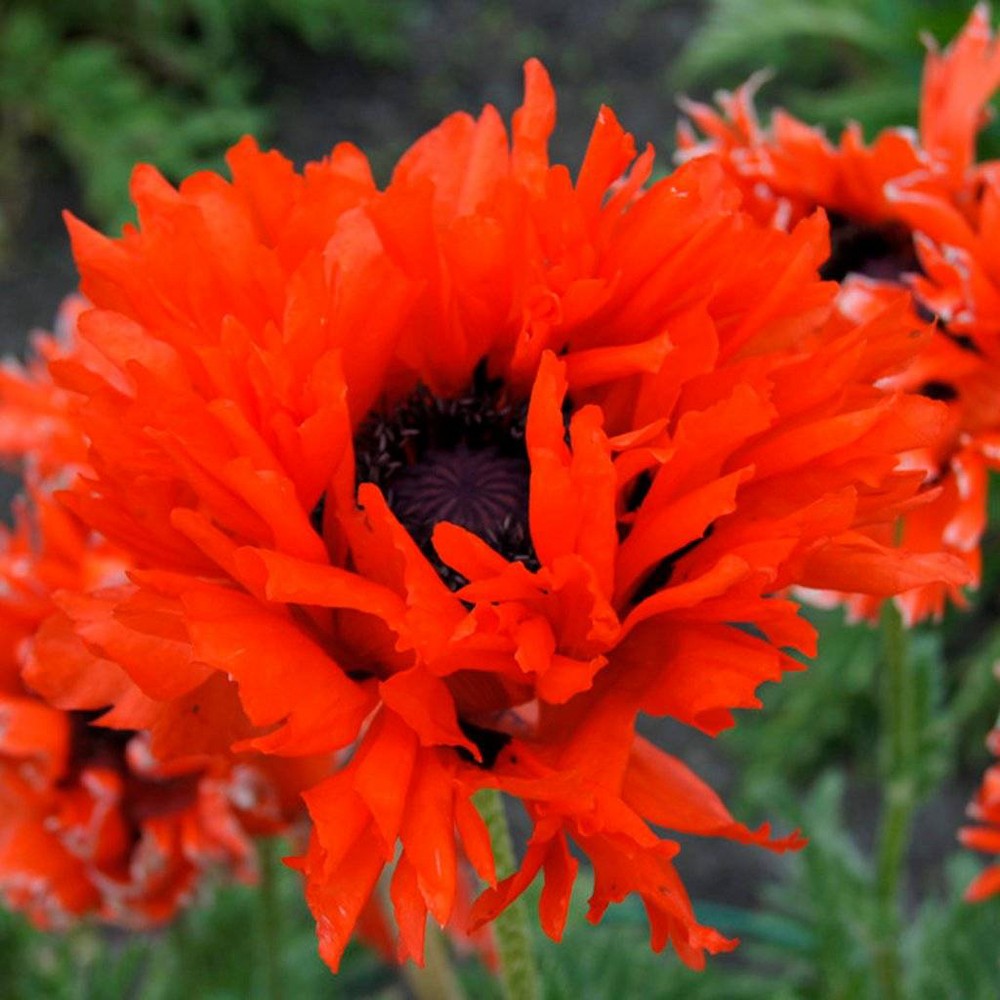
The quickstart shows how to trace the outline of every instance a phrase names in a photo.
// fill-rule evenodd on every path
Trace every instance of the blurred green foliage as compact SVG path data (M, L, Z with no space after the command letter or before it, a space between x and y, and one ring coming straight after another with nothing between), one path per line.
M824 126L835 136L847 119L860 121L868 137L884 127L915 124L925 48L920 39L928 35L943 45L955 36L968 17L973 4L959 0L781 0L710 0L706 19L669 75L671 88L732 88L765 66L775 74L759 103L768 106L781 105L809 123ZM985 138L990 156L1000 153L1000 131L991 128Z
M794 872L766 909L751 911L705 905L699 908L700 919L744 939L738 954L714 958L703 973L685 968L672 953L650 952L646 919L640 903L632 897L610 912L599 930L587 923L585 901L592 887L587 874L580 875L562 942L551 942L535 927L543 1000L614 1000L621 997L682 1000L878 1000L866 971L871 940L864 860L855 851L839 817L843 783L836 777L825 780L805 802L817 829L810 850L797 857ZM147 1000L268 1000L260 960L261 936L259 894L247 888L221 887L165 931L129 935L85 925L63 934L41 934L30 929L20 917L0 911L0 994L7 1000L119 1000L130 996ZM908 997L995 1000L998 984L995 945L1000 927L1000 902L972 908L960 902L960 893L976 867L971 858L957 858L950 868L947 900L936 898L918 911L906 935ZM278 882L283 924L265 932L281 935L281 989L286 998L403 1000L414 989L402 973L361 945L351 945L335 978L317 957L314 927L302 900L298 876L282 869ZM467 956L456 963L466 996L484 1000L501 1000L500 984L480 962ZM528 890L532 909L538 904L539 886Z
M766 909L781 915L804 936L807 946L793 951L757 933L746 934L746 953L751 965L776 968L781 985L795 1000L881 1000L883 994L872 972L881 943L878 912L872 896L872 861L859 847L844 817L847 798L856 792L843 773L829 768L799 803L799 814L811 837L807 848L790 859L790 877L770 889ZM907 905L901 937L902 965L901 995L911 1000L992 1000L1000 994L1000 972L996 944L1000 930L1000 899L970 906L962 895L979 868L973 856L955 853L927 892L919 906Z
M274 31L293 35L316 50L349 52L362 60L382 64L402 59L405 51L401 27L406 4L331 0L14 0L0 5L0 235L16 223L26 188L28 144L41 138L57 149L76 171L88 211L103 225L116 225L128 217L127 182L134 163L152 160L173 180L200 168L219 165L224 149L243 134L266 132L269 114L258 93L258 57Z

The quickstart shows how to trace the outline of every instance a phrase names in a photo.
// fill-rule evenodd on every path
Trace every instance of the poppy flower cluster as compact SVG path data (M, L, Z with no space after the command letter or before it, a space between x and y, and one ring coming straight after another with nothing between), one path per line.
M603 107L576 177L547 157L556 101L544 68L528 62L525 97L508 131L496 110L453 115L412 146L381 190L360 151L344 143L302 171L247 138L228 153L231 180L201 172L173 188L152 167L138 167L131 184L139 222L114 239L68 218L86 308L76 317L77 338L23 378L8 404L21 412L57 404L73 433L50 435L79 467L51 499L35 495L125 562L114 580L65 580L52 596L55 607L21 644L22 682L65 712L102 712L93 729L137 733L162 769L227 754L287 766L327 762L302 795L312 824L308 848L290 863L301 871L324 958L333 969L384 876L398 928L398 957L421 961L428 915L443 926L464 906L461 887L469 869L486 885L469 912L469 927L487 926L542 872L541 925L554 939L562 934L581 852L594 868L591 920L633 892L646 906L654 949L670 944L690 966L737 943L698 922L675 865L678 833L717 837L784 851L804 840L742 825L681 759L638 733L640 716L665 717L713 736L758 702L755 691L815 653L815 630L799 613L794 587L857 593L879 600L927 586L958 588L970 578L966 560L928 546L895 545L892 526L937 502L942 490L905 456L936 448L952 419L948 404L903 384L936 335L901 288L855 288L849 301L820 272L831 251L824 213L806 213L784 232L747 211L739 184L719 157L702 157L653 182L653 162ZM500 879L476 794L489 790L521 803L531 831L516 870Z
M965 562L977 583L980 575L980 539L985 528L987 472L1000 467L1000 401L994 389L1000 374L997 338L997 288L991 276L987 244L995 215L997 164L975 162L976 137L988 118L988 101L1000 85L1000 42L991 33L988 6L980 3L955 41L942 53L931 44L925 65L918 130L888 129L866 145L859 126L850 124L835 145L820 131L778 109L765 129L757 119L752 100L763 77L755 77L734 93L719 95L720 111L692 101L683 104L690 119L678 131L682 158L714 153L743 192L747 209L769 224L786 229L811 212L823 208L831 223L831 253L822 269L824 276L843 282L844 308L850 310L858 287L871 291L905 284L913 291L918 314L935 322L935 333L908 367L896 376L900 386L948 404L948 428L933 446L913 453L907 459L940 488L935 500L906 514L896 531L907 546L931 552L945 546ZM908 623L941 614L948 599L964 607L961 590L938 582L902 594L897 600ZM854 594L846 599L855 615L877 617L880 602Z
M942 436L930 446L907 457L938 488L935 499L904 514L895 535L908 547L929 551L944 548L963 560L978 583L980 568L980 543L986 526L988 471L1000 469L1000 278L995 249L1000 239L1000 161L976 162L976 138L990 117L989 101L1000 86L1000 39L991 31L988 5L978 4L956 40L942 53L932 44L925 64L918 131L888 130L866 145L857 126L848 126L836 147L820 132L777 110L768 129L761 127L752 108L757 79L720 99L721 111L690 102L686 108L702 139L689 124L680 129L684 157L714 152L744 193L748 211L782 229L819 207L829 213L833 251L822 272L843 282L843 307L849 309L859 287L868 294L904 285L913 291L917 312L934 322L934 333L892 383L946 403L949 415ZM982 825L962 832L963 843L991 852L1000 849L996 834L999 771L991 767L969 811ZM909 622L942 613L947 598L962 606L962 591L938 581L896 597ZM988 869L969 889L970 898L980 899L1000 891L996 867ZM877 614L879 601L852 594L845 599L855 612L868 618Z

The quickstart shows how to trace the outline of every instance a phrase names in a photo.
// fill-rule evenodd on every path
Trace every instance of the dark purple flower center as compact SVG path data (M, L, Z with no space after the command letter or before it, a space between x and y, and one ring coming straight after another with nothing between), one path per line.
M903 275L922 272L914 247L912 232L899 223L869 224L832 211L830 215L831 255L819 271L824 279L842 281L850 274L857 274L882 281L902 284ZM958 391L951 383L934 380L926 383L917 390L922 395L935 400L950 402L958 399ZM944 323L939 319L938 331L964 350L978 350L970 338L951 334ZM916 301L915 306L920 317L929 322L935 319L934 313L922 302Z
M497 541L508 536L516 525L523 529L528 500L529 469L523 459L503 455L495 446L476 451L460 443L452 450L430 449L417 464L404 468L391 484L392 507L398 518L416 537L431 532L438 522L447 521L460 525L487 541Z
M450 586L458 587L465 581L440 561L431 543L433 530L441 521L456 524L475 534L507 558L537 567L537 559L529 536L528 511L530 468L524 439L527 405L509 400L502 381L490 378L479 368L468 391L460 397L441 399L421 385L405 400L387 412L374 411L361 426L354 440L358 483L371 482L381 488L391 509Z
M476 761L472 754L464 747L455 748L461 758L486 770L493 768L500 754L510 743L512 739L510 734L500 731L481 727L459 718L459 725L466 738L476 746L480 754L480 760Z
M952 384L943 381L933 380L925 383L917 390L920 395L937 401L950 402L958 399L958 391Z
M862 222L832 211L829 215L830 224L831 254L819 272L824 279L842 281L848 274L853 273L885 281L898 281L904 273L919 272L920 268L913 245L912 235L907 228L897 223L873 224Z
M67 771L62 780L62 784L71 785L77 782L81 773L88 768L99 767L120 772L125 770L124 758L126 746L135 734L135 731L114 729L91 725L93 721L104 714L103 710L93 711L71 711L67 713L70 730L70 744Z
M133 840L138 841L141 823L152 817L184 811L195 801L200 776L197 772L165 778L159 778L137 773L130 767L126 756L128 744L136 735L136 731L107 728L91 724L104 714L103 710L71 711L67 713L70 729L70 745L66 769L58 783L63 788L74 787L87 769L98 769L115 772L123 780L123 797L120 807L123 817L129 821Z

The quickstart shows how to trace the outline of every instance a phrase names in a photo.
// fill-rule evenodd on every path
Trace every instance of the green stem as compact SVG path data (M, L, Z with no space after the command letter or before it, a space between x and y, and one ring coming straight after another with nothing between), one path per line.
M882 628L885 658L882 701L880 763L882 773L883 803L877 850L876 871L877 937L875 960L882 998L896 1000L902 996L902 967L899 948L900 920L899 894L917 799L914 770L918 749L916 692L914 687L906 633L898 608L889 601L883 613Z
M280 868L279 855L279 843L276 837L261 838L259 845L260 876L258 926L258 957L264 1000L283 1000L283 984L281 972L281 912L277 881Z
M500 960L500 972L503 991L506 1000L536 1000L540 995L537 972L533 953L531 927L524 898L519 896L493 921ZM498 878L504 878L516 869L516 860L502 796L498 790L488 789L476 794L476 804L489 830Z

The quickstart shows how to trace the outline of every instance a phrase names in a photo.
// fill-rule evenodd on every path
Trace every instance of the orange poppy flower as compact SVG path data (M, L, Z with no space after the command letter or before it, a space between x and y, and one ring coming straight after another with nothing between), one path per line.
M699 102L681 101L690 122L682 122L677 135L682 160L709 153L720 155L726 168L744 192L748 209L785 229L822 206L835 218L832 259L825 264L826 273L839 278L850 270L875 276L881 271L899 272L899 265L912 258L909 236L909 216L898 211L900 189L941 196L961 206L973 198L976 177L975 146L977 135L990 116L989 101L1000 84L1000 42L991 35L989 5L980 2L953 43L942 53L930 38L922 85L918 131L902 128L885 130L868 146L857 123L849 122L836 146L818 129L809 126L780 109L774 112L768 129L761 126L754 108L754 96L767 75L759 73L733 93L719 92L719 111Z
M912 286L922 309L930 309L940 322L939 332L893 384L947 403L950 415L938 443L906 457L907 464L925 470L928 483L937 487L937 498L906 513L897 529L881 528L878 539L887 544L898 531L908 548L930 552L943 547L964 561L978 584L980 560L978 548L985 521L987 469L998 467L993 443L1000 428L1000 413L990 390L1000 374L995 355L982 349L980 327L967 296L960 296L955 244L959 233L972 243L970 218L984 216L982 186L992 167L975 165L975 138L986 118L989 98L1000 83L1000 42L991 35L988 8L980 3L953 44L943 53L932 47L926 60L918 131L888 129L867 146L856 123L848 125L836 147L822 133L777 110L766 130L758 122L752 102L760 77L720 99L721 114L706 105L688 102L687 113L706 138L699 140L689 124L680 130L683 159L714 152L741 188L749 212L784 229L820 207L829 214L832 232L831 255L822 266L823 275L840 280L851 275L844 289L844 308L856 311L858 298L850 289L859 282L866 284L865 302L870 300L874 282ZM961 589L937 583L901 595L897 600L907 622L942 613L947 600L964 605ZM875 617L882 601L861 595L831 595L862 617ZM949 271L950 281L941 287L927 276Z
M128 565L104 544L95 543L74 519L37 488L32 494L34 520L23 510L18 531L4 536L0 564L3 593L0 604L0 892L10 907L24 911L39 927L50 928L87 914L130 927L164 923L192 896L208 870L223 870L244 881L254 878L255 860L251 836L285 830L298 811L297 793L320 774L312 762L277 762L225 754L166 764L152 753L155 735L99 725L99 710L118 698L137 706L148 701L112 663L100 664L74 635L77 655L61 663L62 675L80 670L76 691L65 690L51 674L44 677L55 704L47 703L23 683L20 676L34 631L52 615L58 596L107 584ZM49 437L49 426L39 426L39 440L66 442L68 437ZM61 705L81 699L84 705Z
M870 533L922 501L923 472L899 468L899 453L933 446L948 418L942 403L877 384L906 366L930 334L910 318L905 294L873 298L861 322L834 308L837 287L816 273L830 245L823 217L806 218L788 234L755 223L717 162L697 160L651 186L652 150L640 155L609 109L602 109L577 179L547 159L556 103L544 69L529 61L525 99L508 134L496 110L451 116L403 156L385 192L376 190L361 154L345 145L298 175L286 160L245 140L228 155L233 181L202 173L173 189L149 167L132 178L140 225L111 240L69 219L84 294L95 307L79 317L80 338L101 360L69 354L48 366L89 446L87 471L60 497L66 509L129 556L132 568L121 586L67 595L32 641L31 683L83 690L98 662L110 664L148 699L189 707L236 750L291 757L345 751L339 768L304 794L314 827L308 851L293 863L303 872L324 958L333 968L388 865L401 955L421 960L427 913L444 925L456 911L463 858L490 887L473 908L473 923L489 922L543 868L542 926L559 937L576 867L569 839L592 859L596 880L592 918L632 891L644 898L656 949L669 941L691 966L735 943L698 924L673 864L679 846L653 827L787 849L803 841L741 826L685 764L636 735L637 714L668 716L712 734L733 723L732 710L757 705L755 689L814 652L815 634L783 592L796 585L890 595L930 582L960 585L968 575L960 559L883 545ZM488 836L472 796L495 787L523 802L535 830L518 872L497 885ZM191 712L151 730L165 757L181 753ZM127 698L115 695L108 719L137 716ZM68 651L83 646L92 665L74 672Z
M968 813L976 825L960 830L959 838L964 845L972 849L995 855L1000 853L1000 766L995 764L986 771L981 785L968 809ZM966 891L966 898L970 901L981 901L1000 893L1000 865L994 864L983 870ZM994 729L987 738L987 745L994 756L1000 755L1000 730Z

